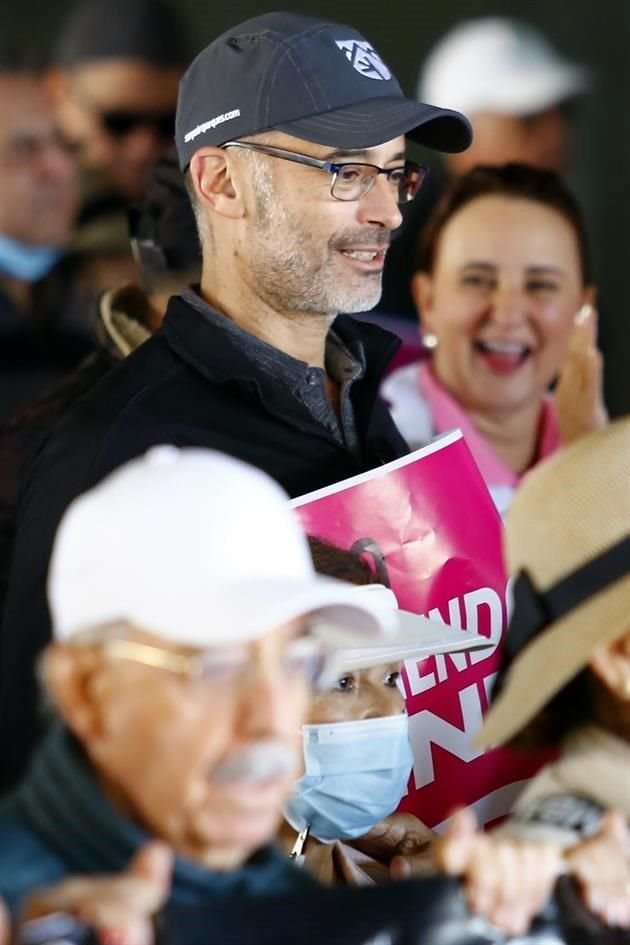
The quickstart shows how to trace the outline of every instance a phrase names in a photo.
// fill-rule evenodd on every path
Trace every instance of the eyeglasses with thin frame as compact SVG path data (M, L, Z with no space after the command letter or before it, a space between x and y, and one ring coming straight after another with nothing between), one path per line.
M404 165L388 169L367 163L353 162L333 162L322 160L296 152L252 142L240 141L230 141L223 144L223 148L234 147L257 151L270 156L326 171L332 175L331 196L340 201L356 201L367 194L381 174L385 176L393 191L396 203L405 204L413 200L421 188L429 172L428 168L406 160Z
M110 658L127 660L156 668L197 681L214 685L231 685L246 673L251 664L251 656L246 648L208 650L193 654L178 653L159 646L120 638L111 638L102 641L103 652ZM303 678L312 685L319 685L322 680L328 679L329 656L323 644L314 637L304 636L289 643L285 650L283 663L287 681Z

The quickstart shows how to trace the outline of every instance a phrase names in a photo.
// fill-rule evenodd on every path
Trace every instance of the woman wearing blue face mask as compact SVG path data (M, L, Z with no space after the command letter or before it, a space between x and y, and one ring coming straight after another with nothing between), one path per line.
M399 680L404 661L422 658L439 651L471 648L484 640L398 610L399 626L395 637L379 646L354 650L340 650L337 657L338 675L331 686L315 697L303 733L303 772L285 812L285 820L278 839L284 849L324 883L369 884L384 882L396 875L391 862L398 851L416 855L429 852L434 834L411 814L393 814L405 792L413 764L402 686ZM322 566L320 545L314 555L317 570L357 583L371 580L371 572L350 552L324 547L326 564ZM364 584L356 593L379 595L384 608L398 608L394 593L380 584Z
M404 699L398 685L402 662L389 662L359 670L344 669L334 684L315 699L308 722L303 728L304 772L297 784L296 791L285 812L285 820L279 839L284 849L324 882L358 884L385 880L389 875L388 865L373 859L351 844L371 831L373 827L394 811L405 791L413 762L408 736ZM427 845L432 833L409 815L403 814Z

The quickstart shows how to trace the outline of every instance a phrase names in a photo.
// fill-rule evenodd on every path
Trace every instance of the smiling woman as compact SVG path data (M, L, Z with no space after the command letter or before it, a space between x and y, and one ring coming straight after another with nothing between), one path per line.
M562 435L570 427L548 389L559 376L576 371L576 362L592 361L592 374L600 370L594 343L594 313L590 310L586 326L580 323L595 295L591 279L588 244L579 206L556 174L512 163L503 167L478 167L458 180L436 210L424 235L419 271L414 276L412 288L423 331L425 356L421 362L397 370L383 386L398 426L413 449L425 444L435 435L460 426L500 511L504 511L522 474L561 445ZM588 398L577 406L590 416L576 427L587 429L595 412ZM562 398L563 409L577 409ZM595 397L599 387L591 384Z

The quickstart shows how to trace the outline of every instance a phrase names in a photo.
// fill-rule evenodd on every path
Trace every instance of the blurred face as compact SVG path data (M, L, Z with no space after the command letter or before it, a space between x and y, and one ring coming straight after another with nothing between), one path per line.
M630 743L630 628L625 633L607 646L598 648L591 659L590 667L600 684L600 692L596 700L596 708L597 722Z
M418 274L414 281L414 292L424 330L434 332L439 342L433 356L433 368L438 378L464 408L480 412L509 412L534 404L541 399L563 363L576 313L587 298L582 282L577 239L571 225L556 210L532 201L487 195L471 201L450 219L440 235L433 274Z
M303 621L278 627L251 644L213 650L202 678L145 664L107 648L108 643L73 647L53 647L46 665L47 678L60 709L81 740L113 800L126 812L172 846L176 852L216 869L230 869L239 865L276 832L283 805L293 786L300 739L299 733L311 694L312 641L305 637ZM147 644L177 656L195 654L140 632L125 631L125 640Z
M249 208L237 253L244 279L266 303L278 311L329 314L357 312L372 309L380 299L383 265L393 229L400 225L401 217L392 188L384 176L380 176L369 192L356 201L340 201L331 196L331 175L327 172L265 155L256 155L255 173L249 172ZM386 168L401 167L404 163L405 142L402 137L366 151L339 152L282 134L269 136L269 144L321 159L369 163ZM249 157L239 153L237 158L245 169Z
M383 717L398 714L404 711L404 697L398 685L402 663L396 662L347 673L340 677L334 686L315 697L307 718L308 724L332 723Z
M0 162L0 233L29 245L63 246L70 237L76 208L76 169L75 162L61 138L52 118L51 106L42 81L35 77L17 76L0 76Z
M521 162L543 169L552 170L562 174L568 170L570 143L570 127L566 112L558 106L539 113L527 116L507 115L495 113L480 113L472 116L474 139L468 151L449 159L455 173L460 174L479 164L499 165L510 162Z
M155 162L174 141L174 119L180 70L173 68L159 68L134 60L107 60L78 66L71 74L58 77L59 118L66 134L80 145L82 159L85 165L105 172L117 188L130 200L139 200L143 195L147 176Z

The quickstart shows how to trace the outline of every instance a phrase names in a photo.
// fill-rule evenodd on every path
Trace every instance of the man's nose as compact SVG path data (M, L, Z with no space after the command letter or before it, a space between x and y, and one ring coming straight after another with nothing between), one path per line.
M164 145L163 140L155 129L148 125L144 125L140 124L129 132L124 139L124 150L128 159L136 162L149 161L157 159L164 149Z
M253 667L243 680L239 714L239 725L241 732L249 737L265 737L282 735L299 729L303 721L302 714L302 706L306 703L308 685L306 680L302 682L288 681L281 668L275 670L267 666ZM296 685L304 688L304 698L296 698Z
M360 714L360 719L366 719L379 718L387 716L399 714L403 708L403 702L402 697L397 688L386 688L383 686L378 686L366 693L366 699Z
M361 197L358 203L358 219L362 223L381 226L388 230L398 229L402 222L402 215L393 189L385 174L378 176L368 192Z

